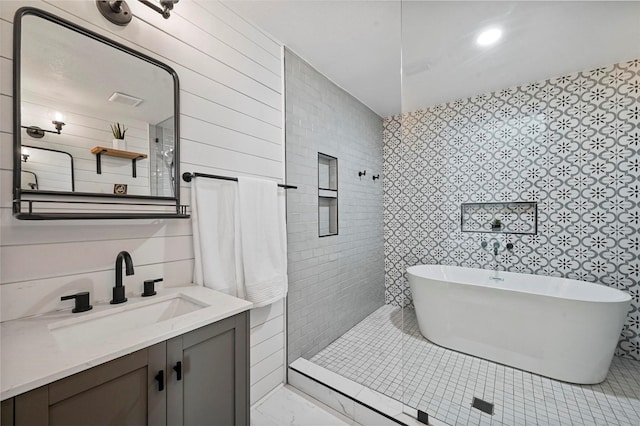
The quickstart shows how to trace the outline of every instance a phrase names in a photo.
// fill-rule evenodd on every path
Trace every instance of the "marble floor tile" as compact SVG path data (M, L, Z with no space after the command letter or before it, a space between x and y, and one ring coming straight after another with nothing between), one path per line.
M328 407L297 390L289 386L283 386L251 409L251 426L359 426L354 421L340 414Z

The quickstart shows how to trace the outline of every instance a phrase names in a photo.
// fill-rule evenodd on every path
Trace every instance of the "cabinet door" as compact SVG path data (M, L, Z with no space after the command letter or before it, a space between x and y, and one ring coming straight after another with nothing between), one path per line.
M165 345L163 343L117 359L18 396L15 399L15 425L37 424L42 425L135 425L165 423L165 391L159 392L158 382L153 379L157 373L152 362L159 363L159 369L164 368Z
M168 382L167 387L167 423L171 425L249 425L248 371L249 366L248 351L248 313L242 313L167 341Z
M13 426L14 422L14 402L13 398L10 398L1 402L0 411L0 426Z

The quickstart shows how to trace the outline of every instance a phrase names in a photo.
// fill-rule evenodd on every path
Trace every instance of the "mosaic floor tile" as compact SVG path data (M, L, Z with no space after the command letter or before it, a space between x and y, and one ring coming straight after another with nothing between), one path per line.
M453 425L631 425L640 425L640 362L615 356L606 381L596 385L579 385L562 382L443 348L428 341L420 334L414 310L385 305L370 315L311 359L315 363L359 383L427 413L437 419ZM494 404L494 415L488 415L470 407L474 396Z

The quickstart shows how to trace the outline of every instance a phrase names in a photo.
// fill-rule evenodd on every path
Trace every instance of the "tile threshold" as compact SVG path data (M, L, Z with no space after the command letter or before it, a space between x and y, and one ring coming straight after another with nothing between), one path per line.
M289 365L289 384L294 387L308 394L319 401L360 423L366 425L365 418L376 421L375 425L383 425L424 426L424 423L417 421L417 410L402 404L402 403L381 393L368 388L303 358L299 358ZM336 406L336 398L340 398L340 396L354 403L354 410L349 412L340 401ZM450 426L446 423L430 418L429 425L440 426ZM321 391L316 390L318 385L322 387ZM363 414L363 410L368 413Z

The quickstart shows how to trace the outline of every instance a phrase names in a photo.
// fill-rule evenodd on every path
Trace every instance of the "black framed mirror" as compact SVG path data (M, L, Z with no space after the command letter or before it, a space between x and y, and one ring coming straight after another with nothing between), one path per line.
M14 215L20 219L69 219L189 217L179 201L179 78L172 68L150 57L42 10L27 7L17 10L14 23ZM67 154L71 164L62 161L58 156Z

